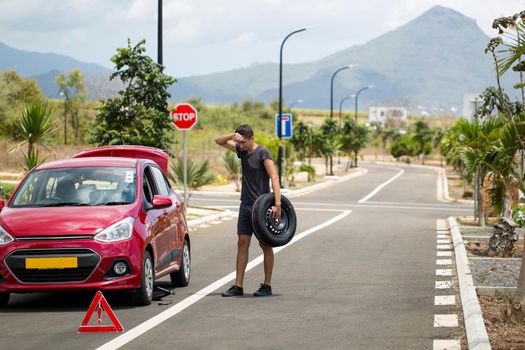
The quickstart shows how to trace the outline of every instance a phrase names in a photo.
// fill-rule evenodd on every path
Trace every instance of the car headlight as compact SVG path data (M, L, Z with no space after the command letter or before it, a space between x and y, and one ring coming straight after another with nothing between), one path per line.
M0 246L3 245L5 245L15 240L14 239L14 238L4 229L0 226Z
M94 236L94 239L103 242L113 242L125 240L130 238L132 234L134 219L130 217L128 217L108 227L99 233Z

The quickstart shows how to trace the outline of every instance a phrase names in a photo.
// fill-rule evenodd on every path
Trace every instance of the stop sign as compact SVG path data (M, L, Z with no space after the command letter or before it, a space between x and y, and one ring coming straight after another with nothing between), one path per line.
M196 124L197 120L197 111L191 104L185 103L178 104L173 110L171 114L174 125L180 130L189 130Z

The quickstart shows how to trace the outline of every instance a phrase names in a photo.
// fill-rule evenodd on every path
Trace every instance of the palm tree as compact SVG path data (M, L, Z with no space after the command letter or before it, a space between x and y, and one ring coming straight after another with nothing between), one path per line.
M241 165L239 160L233 152L227 151L226 152L223 157L223 159L226 169L228 172L228 180L234 181L235 189L238 193L240 191L241 179Z
M191 197L192 191L206 185L213 183L217 177L209 171L209 162L206 160L198 164L191 160L187 160L187 171L188 199ZM180 186L184 186L184 164L182 158L177 158L177 161L173 164L169 173L170 179L176 184ZM185 206L189 206L187 202Z
M23 145L27 144L27 153L23 154L24 165L23 166L24 170L29 171L35 166L46 160L41 158L40 159L39 151L36 146L40 145L45 148L44 142L46 137L50 134L52 127L51 118L52 108L47 106L47 101L43 100L42 101L34 102L26 106L22 111L21 117L18 122L18 127L20 130L20 134L23 139L24 140L13 149L20 149Z

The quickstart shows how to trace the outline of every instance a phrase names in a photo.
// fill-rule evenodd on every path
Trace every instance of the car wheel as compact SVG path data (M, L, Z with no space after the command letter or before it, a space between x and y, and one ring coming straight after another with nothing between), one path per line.
M10 297L10 293L0 293L0 307L6 307L9 301Z
M268 193L260 196L255 202L252 209L252 221L254 232L258 240L272 247L276 247L284 245L291 241L295 233L297 222L295 211L291 203L286 197L281 195L281 220L275 221L272 215L272 209L275 201L273 193Z
M150 254L147 250L144 254L141 276L141 287L135 290L133 297L133 303L137 305L150 305L153 298L154 280L154 273L153 262Z
M179 271L170 274L170 278L173 286L178 287L184 287L188 285L190 280L191 268L191 255L189 243L187 239L184 239L184 244L182 252L181 265Z

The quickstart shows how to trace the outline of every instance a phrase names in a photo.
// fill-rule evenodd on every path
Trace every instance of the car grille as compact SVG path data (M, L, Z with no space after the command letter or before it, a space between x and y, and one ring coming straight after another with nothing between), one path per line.
M87 249L34 249L32 250L19 250L15 251L6 258L6 264L18 280L25 283L80 282L86 280L100 261L100 256L91 250ZM78 262L77 267L71 268L53 268L31 269L26 269L26 258L67 258L69 257L76 257Z

